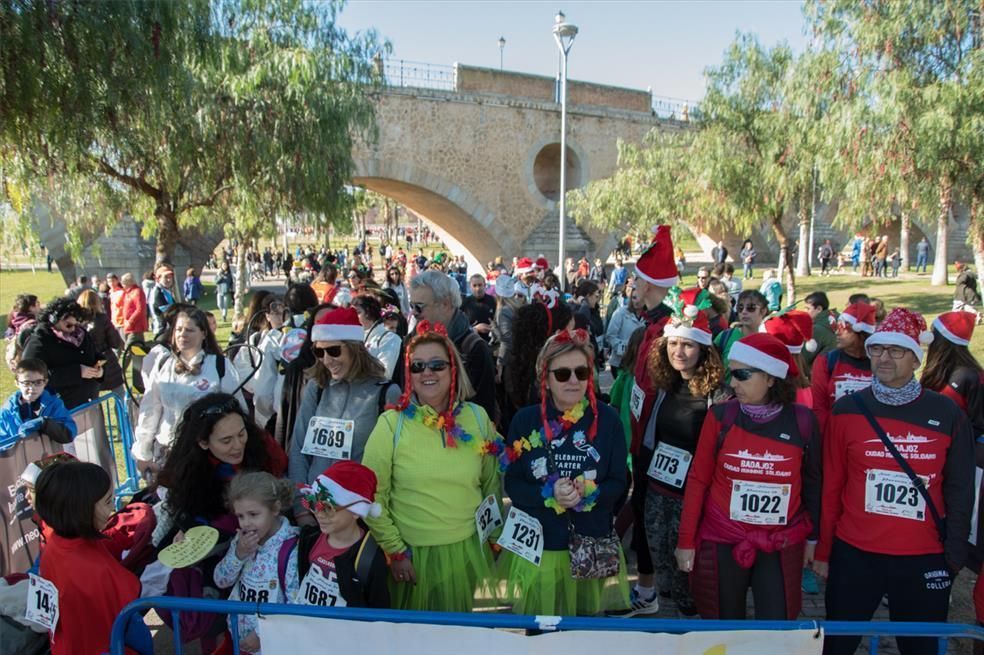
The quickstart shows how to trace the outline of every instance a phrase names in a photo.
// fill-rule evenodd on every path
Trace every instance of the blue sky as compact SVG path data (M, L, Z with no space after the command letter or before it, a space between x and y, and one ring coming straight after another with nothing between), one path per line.
M558 8L581 29L569 58L569 78L639 89L651 87L656 95L698 100L704 93L704 68L717 64L737 31L756 33L766 46L786 41L799 53L806 45L801 2L792 0L670 1L516 1L512 0L484 1L350 0L338 22L349 31L374 28L393 45L392 58L446 65L455 63L499 67L499 36L505 37L504 67L509 70L554 76L557 69L558 51L550 31Z

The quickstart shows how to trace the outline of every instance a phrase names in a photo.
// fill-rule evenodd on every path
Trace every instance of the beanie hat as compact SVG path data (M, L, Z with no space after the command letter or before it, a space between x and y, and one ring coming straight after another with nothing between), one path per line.
M799 310L792 310L768 318L763 322L762 331L774 336L784 343L791 354L800 354L804 348L809 352L816 352L817 344L813 337L813 321L811 316L806 312Z
M864 332L871 334L875 331L876 317L875 319L876 309L873 305L862 302L849 305L838 317L837 320L849 324L854 332Z
M311 511L320 511L326 509L325 504L327 500L337 508L344 508L363 518L370 517L378 517L381 513L381 506L374 502L377 485L376 475L371 469L359 463L349 460L341 460L332 465L316 478L312 485L299 485L298 490L302 504Z
M681 290L677 287L672 287L663 302L673 310L673 314L665 326L663 332L664 336L685 338L706 346L711 346L713 337L710 328L709 320L704 310L711 308L710 295L705 289L697 287Z
M319 318L312 328L311 341L357 341L362 342L364 337L364 331L355 309L350 306L329 311Z
M647 282L659 287L671 287L678 283L678 272L673 253L673 246L670 233L670 225L657 225L650 245L639 257L636 263L635 274Z
M902 307L896 307L885 318L874 333L865 343L866 351L873 345L896 346L907 348L914 353L919 362L922 357L922 351L921 344L927 345L933 341L933 334L927 331L926 323L922 315Z
M512 276L505 274L500 274L495 280L495 296L503 298L510 298L516 296L516 280Z
M786 345L779 339L769 334L763 333L757 333L742 338L734 343L729 353L729 361L734 362L739 362L760 370L776 378L785 379L788 375L794 377L798 376L799 372Z
M518 260L517 265L514 271L514 275L521 275L532 272L534 269L534 265L531 259L527 257L524 257Z
M939 315L933 322L932 327L938 331L947 340L957 345L968 346L972 336L975 324L975 313L963 311L951 311Z

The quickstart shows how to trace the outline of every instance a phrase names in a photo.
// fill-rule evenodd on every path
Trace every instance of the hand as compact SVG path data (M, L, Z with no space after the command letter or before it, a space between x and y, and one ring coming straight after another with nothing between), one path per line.
M804 568L809 568L813 564L816 547L816 543L806 542L804 550L804 557L803 564Z
M179 530L175 535L173 539L172 538L172 543L180 543L185 540L186 536L183 530Z
M250 653L255 653L260 651L260 641L258 635L254 632L239 640L240 650Z
M43 427L44 419L40 417L23 422L18 429L18 436L25 437L31 434L40 432Z
M559 505L565 509L569 509L577 505L580 500L580 496L577 491L573 482L568 478L559 478L554 485L554 496Z
M254 554L258 549L260 536L258 532L254 531L245 532L238 529L239 537L236 548L236 555L239 560L244 560Z
M487 323L478 323L473 326L473 329L480 334L488 334L491 330L491 325Z
M585 484L585 480L582 476L578 476L580 477L574 479L573 483L576 491L579 496L583 498L584 496Z
M160 468L154 461L150 460L143 460L137 459L136 463L139 472L143 475L149 472L150 473L156 475Z
M695 549L681 549L677 548L674 553L680 571L688 573L692 571L694 567L695 553Z
M409 583L415 585L417 581L415 571L411 559L407 558L400 560L393 560L390 566L393 577L398 583Z
M821 578L825 580L829 577L829 563L817 560L814 560L812 566L814 573Z
M97 367L92 367L84 365L80 365L81 375L82 379L98 379L103 376L103 372L101 368Z

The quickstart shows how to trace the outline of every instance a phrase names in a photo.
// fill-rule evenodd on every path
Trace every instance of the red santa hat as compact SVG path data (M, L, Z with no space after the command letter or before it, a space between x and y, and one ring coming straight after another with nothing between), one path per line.
M517 276L533 272L534 268L534 265L531 259L527 257L519 258L513 274Z
M655 229L655 234L649 247L641 254L636 263L635 273L645 281L659 287L672 287L678 283L678 272L674 258L672 241L670 233L670 225L658 225Z
M862 302L849 305L837 318L837 320L851 326L852 330L856 332L864 332L871 334L875 331L876 319L876 309L873 305Z
M933 334L927 331L927 325L922 315L918 313L902 307L895 307L885 318L874 333L865 342L866 351L873 345L898 346L906 348L913 352L920 362L923 354L921 345L927 345L933 341Z
M538 257L535 262L535 267L537 270L544 271L549 269L548 260L544 257Z
M318 476L310 487L301 487L300 492L302 496L314 494L322 496L326 493L335 507L344 508L361 517L378 517L382 511L380 505L374 502L377 485L376 475L371 469L359 463L349 460L342 460L335 463Z
M663 333L665 337L677 337L689 339L704 346L712 346L712 334L706 313L698 310L694 316L686 316L681 319L673 318L665 325ZM691 304L688 308L693 307Z
M972 336L975 325L975 313L963 311L951 311L939 315L933 322L932 327L949 341L957 345L968 346Z
M779 339L769 334L763 333L757 333L742 338L733 345L729 353L729 361L738 362L760 370L776 378L785 379L788 375L794 377L798 376L799 372L786 345Z
M364 331L355 308L346 307L333 310L326 313L312 326L311 341L363 341Z
M769 318L763 324L763 331L777 338L784 343L791 354L800 354L804 348L809 352L816 352L817 344L813 338L813 321L811 316L806 312L799 310L792 310Z

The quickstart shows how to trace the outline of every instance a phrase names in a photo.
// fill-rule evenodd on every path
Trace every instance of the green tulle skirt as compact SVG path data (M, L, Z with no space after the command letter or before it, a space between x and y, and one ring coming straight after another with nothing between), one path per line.
M539 567L508 551L503 551L498 563L500 575L506 586L506 600L511 603L514 613L531 615L592 616L608 611L629 608L629 591L624 554L620 552L620 567L617 575L603 579L577 580L570 575L570 556L568 550L545 550Z
M417 580L416 585L395 582L391 575L389 579L392 607L398 609L463 612L469 612L473 610L476 593L490 599L490 604L495 602L495 577L492 571L492 554L487 544L480 545L476 534L466 539L453 544L434 546L412 546L412 561Z

